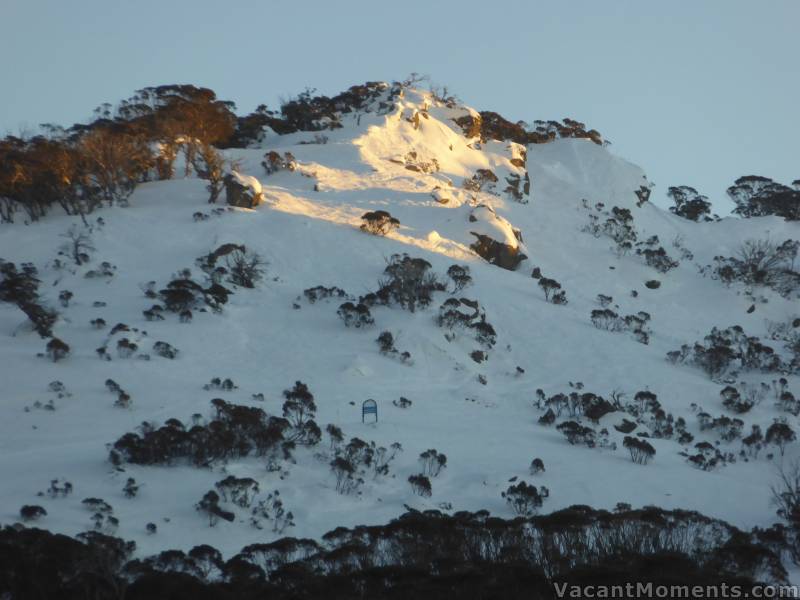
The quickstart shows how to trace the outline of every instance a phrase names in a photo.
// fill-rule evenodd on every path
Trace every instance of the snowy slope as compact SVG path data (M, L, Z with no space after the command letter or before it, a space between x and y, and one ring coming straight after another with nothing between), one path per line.
M249 526L245 509L233 508L238 520L210 529L193 505L226 474L257 479L263 495L277 489L297 522L285 535L316 538L336 526L386 522L409 506L512 514L501 495L514 475L551 489L543 511L578 503L612 509L617 502L695 509L745 528L776 522L769 492L781 456L741 461L707 472L688 465L676 440L650 439L658 454L648 466L633 465L614 426L624 417L616 412L601 419L618 449L571 446L555 428L539 425L534 391L570 393L572 381L595 393L654 391L666 411L685 418L696 442L715 437L699 430L693 402L716 417L723 413L717 384L698 370L667 363L665 353L703 338L713 326L741 325L748 334L766 337L766 320L785 321L799 312L796 304L766 289L757 292L769 300L747 314L752 299L697 272L717 255L732 255L742 239L769 237L776 241L800 237L798 225L771 218L693 224L636 199L635 191L647 183L642 170L589 141L576 139L529 146L525 168L510 162L521 152L515 143L469 140L452 119L468 111L440 106L427 93L409 90L389 114L355 113L343 117L344 128L326 132L327 144L312 143L315 134L267 135L260 148L226 151L242 173L259 179L266 202L258 208L211 212L203 182L193 178L140 184L127 208L102 209L91 236L96 250L89 265L56 270L52 263L74 218L55 215L35 224L0 226L0 257L15 262L32 262L40 269L42 295L55 307L61 289L75 293L54 331L73 348L68 359L54 363L37 356L45 347L15 307L0 303L0 524L16 522L22 504L41 504L48 512L39 525L73 535L93 526L81 499L99 497L113 505L118 537L136 540L141 555L210 542L228 556L250 543L274 540L277 534ZM195 413L210 417L212 397L280 414L283 392L300 379L315 393L319 426L337 424L347 436L404 446L386 477L366 481L361 496L339 495L325 457L327 438L315 449L299 449L283 474L267 471L263 459L250 458L208 468L125 465L117 471L108 460L108 445L146 420L160 424L173 417L188 424ZM454 263L470 266L474 283L459 295L478 300L497 333L497 344L480 365L468 356L477 346L466 333L449 343L434 320L448 293L437 294L430 308L412 313L396 307L373 307L375 327L348 329L336 315L339 300L306 301L301 292L316 285L339 286L355 297L374 291L391 254L404 253L427 260L440 276ZM180 323L176 314L150 323L141 314L155 302L144 297L141 285L156 280L159 290L183 267L202 277L194 261L224 243L243 244L268 260L267 277L254 289L236 289L221 314L195 312L192 324ZM581 232L589 220L583 202L630 209L641 241L655 234L673 258L680 258L675 239L695 255L664 275L655 271L635 255L616 256L610 239ZM110 336L89 326L98 317L140 330L129 335L146 353L159 340L181 350L176 360L98 359L95 352ZM647 310L653 335L646 346L626 334L597 330L588 319L599 293L612 296L622 315ZM474 231L515 246L514 228L522 234L519 249L528 257L515 272L492 266L473 253ZM447 454L447 467L434 481L431 499L413 495L406 478L419 471L418 454L431 447ZM400 220L401 228L382 238L358 231L363 212L384 209ZM535 267L562 284L570 303L548 304L530 272ZM293 153L299 169L266 175L260 164L265 150ZM502 191L507 177L528 170L532 189L527 203L518 203ZM411 365L380 355L375 339L384 329L393 332L398 350L411 353ZM498 174L497 193L465 190L462 183L483 168ZM741 419L766 427L779 415L770 396ZM71 481L75 492L64 498L36 497L57 477ZM118 408L103 383L110 377L133 397L130 409ZM361 403L369 397L379 402L379 424L361 424ZM239 389L207 392L203 387L214 376L233 379ZM112 278L87 279L84 274L106 260L117 268ZM121 490L128 476L143 484L137 498L125 498ZM534 456L544 460L547 471L532 478L527 471ZM47 386L61 380L71 396L59 398ZM776 374L748 373L744 380L769 383ZM405 410L391 404L403 395L414 403ZM800 393L800 378L791 376L788 388ZM418 167L435 160L439 167L428 173ZM790 445L783 460L792 460L800 451ZM158 534L146 535L147 522L157 523ZM720 446L738 455L741 442ZM659 290L644 287L652 278L662 281ZM34 407L53 399L55 410ZM198 210L210 218L194 221Z

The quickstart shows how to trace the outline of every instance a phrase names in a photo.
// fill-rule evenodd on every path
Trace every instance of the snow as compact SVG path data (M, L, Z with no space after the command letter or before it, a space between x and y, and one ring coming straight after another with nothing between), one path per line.
M500 494L513 476L551 488L543 510L549 511L577 503L612 509L617 502L698 510L745 528L776 522L769 490L781 458L740 461L708 473L687 464L676 441L652 439L658 455L647 467L632 464L613 426L623 418L615 412L602 420L619 448L602 450L568 445L560 432L538 425L533 391L570 392L569 382L584 382L584 390L607 396L613 391L655 391L666 411L685 418L697 441L714 438L698 431L693 402L715 416L724 413L718 395L721 387L696 370L666 363L665 353L700 339L714 326L742 325L748 334L766 337L766 320L780 321L798 313L796 302L759 289L767 301L748 314L751 298L697 273L717 255L731 255L744 238L797 239L799 226L773 217L694 224L647 204L637 208L634 191L647 182L643 170L587 140L562 140L526 148L532 189L530 204L518 204L502 193L506 175L525 172L510 163L520 149L497 141L474 148L451 119L467 111L440 106L423 92L408 91L391 114L364 113L343 115L344 128L325 132L327 144L297 143L314 139L310 134L267 135L262 148L225 151L242 166L236 179L273 200L255 209L211 214L203 182L192 178L140 184L126 208L103 209L91 235L96 249L88 267L53 268L63 233L78 219L57 214L31 225L0 226L0 257L38 265L43 297L55 307L61 289L75 293L54 331L73 348L70 356L57 364L36 356L46 344L24 324L24 315L11 305L0 303L0 482L0 524L14 523L23 504L41 504L49 512L38 525L74 535L91 527L90 514L79 502L88 496L106 499L121 522L116 535L137 541L139 555L209 542L229 556L247 544L275 540L276 534L249 526L246 511L236 508L237 521L210 528L193 505L227 473L256 478L264 495L278 488L297 525L284 534L318 538L333 527L386 522L409 506L432 509L448 501L455 510L489 509L495 515L512 516ZM267 471L263 459L249 458L203 470L187 466L113 468L106 446L147 420L160 424L172 416L186 423L195 412L208 417L214 396L280 414L283 392L298 380L307 383L317 399L317 423L340 425L346 436L404 445L387 477L367 481L359 498L338 495L327 463L313 454L327 451L327 439L317 449L299 449L285 477ZM479 300L498 336L488 361L477 365L468 355L476 346L466 333L449 343L433 319L448 294L438 293L431 308L410 313L397 308L372 308L377 325L370 329L345 329L333 300L308 304L301 291L317 285L338 286L357 296L374 290L390 255L403 252L426 259L441 276L454 263L469 265L475 283L459 295ZM187 267L200 279L194 260L225 243L240 243L268 260L267 277L254 290L236 289L221 314L195 312L192 324L181 324L175 315L147 323L141 313L155 302L144 297L139 285L154 280L161 289L179 269ZM581 200L631 209L641 240L655 233L673 257L676 237L695 255L667 274L656 273L635 256L615 256L609 240L580 232L588 217ZM146 352L160 339L180 349L177 360L98 359L94 351L109 335L88 325L97 317L139 328L140 347ZM621 315L644 310L652 314L650 345L591 327L589 316L599 294L612 295ZM515 273L486 264L469 249L475 231L516 246L512 228L521 230L529 260ZM413 496L406 479L419 471L418 454L432 447L448 455L448 466L433 482L432 498ZM362 213L385 209L402 222L400 228L383 238L358 231ZM533 265L561 283L570 301L565 307L548 304L530 276ZM259 164L265 150L292 151L299 171L265 175ZM498 173L498 194L465 192L461 184L480 168ZM412 353L411 366L381 355L374 340L383 329L393 332L398 350ZM770 397L744 416L746 433L753 422L767 427L778 414ZM389 160L413 151L420 160L438 160L437 173L416 172ZM103 382L114 378L134 399L130 410L115 408ZM67 498L36 497L55 478L69 479L76 491ZM86 279L83 274L105 260L118 267L112 279ZM361 403L369 397L378 401L379 423L361 424ZM239 388L230 392L201 389L214 376L232 378ZM126 499L121 490L128 476L144 485L136 498ZM62 380L72 397L58 399L46 388L52 380ZM547 472L532 478L527 469L533 457L543 458ZM418 130L405 118L429 106ZM789 446L784 462L800 456L800 442ZM747 374L748 382L771 381L773 374ZM414 403L406 410L391 404L402 395ZM32 408L53 398L56 411ZM145 523L156 522L159 533L146 536ZM646 289L645 280L660 279L659 290ZM442 205L432 194L435 188L451 201ZM208 220L193 222L196 211L210 214ZM798 395L800 383L795 375L788 386ZM739 443L721 444L737 454Z

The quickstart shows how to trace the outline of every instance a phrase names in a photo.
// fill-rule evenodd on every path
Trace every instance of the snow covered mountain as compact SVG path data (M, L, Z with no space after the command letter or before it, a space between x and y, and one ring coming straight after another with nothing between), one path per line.
M205 181L195 175L140 183L125 207L104 208L87 216L88 228L75 216L54 213L35 223L0 225L0 256L7 262L36 265L41 299L60 313L52 333L70 347L66 357L51 361L40 338L14 303L0 303L0 524L17 523L23 504L45 508L35 526L72 535L94 528L136 542L139 556L211 543L229 557L245 546L289 536L318 539L334 527L384 523L410 508L449 511L485 509L504 518L516 514L504 493L519 480L547 489L540 512L581 504L612 510L618 503L696 510L746 530L778 522L770 495L780 464L791 464L800 447L779 431L745 443L756 424L765 435L778 418L794 429L798 412L786 394L800 395L792 323L798 316L797 292L721 279L715 257L736 257L745 240L800 240L800 225L774 216L693 223L650 204L646 173L590 138L564 138L533 144L482 138L478 112L412 87L392 96L387 89L364 108L339 114L339 128L278 134L269 128L245 149L223 150L228 165L259 201L253 209L209 204ZM148 436L171 420L174 429L206 428L234 405L257 408L282 418L286 399L307 399L295 382L308 386L316 411L275 425L295 446L287 452L234 452L198 467L191 453L141 459ZM259 491L238 504L230 490L218 500L223 516L214 527L195 505L229 476L256 481ZM386 449L384 470L353 459L354 474L331 467L353 437ZM263 259L263 276L252 289L230 280L237 256ZM362 215L383 210L400 223L381 236L364 232ZM734 349L720 367L708 359L720 336ZM85 232L87 261L76 261L64 247ZM362 402L376 400L378 423L362 422ZM277 491L292 521L275 519L274 500ZM426 474L431 494L408 481L417 474ZM231 292L225 299L208 293L213 280ZM737 325L742 327L709 340L706 335ZM168 290L187 290L189 300L169 296ZM534 458L540 458L546 470L532 474ZM253 514L261 500L273 513ZM225 255L225 243L245 247ZM434 477L439 454L447 462Z

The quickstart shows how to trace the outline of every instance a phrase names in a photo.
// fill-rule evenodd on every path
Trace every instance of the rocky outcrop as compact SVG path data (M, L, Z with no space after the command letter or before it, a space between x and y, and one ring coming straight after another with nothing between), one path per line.
M233 171L225 175L224 182L226 194L226 200L228 205L242 208L254 208L263 201L263 196L260 182L255 178L251 176L242 175L235 171Z
M473 251L490 263L509 270L516 270L521 262L528 257L521 250L522 237L520 231L511 226L509 222L501 217L497 216L492 208L486 205L481 205L472 210L469 217L469 221L474 224L469 233L477 239L469 246Z
M508 270L516 270L520 263L528 257L519 251L519 248L507 244L501 243L485 235L470 232L478 239L469 247L488 262Z

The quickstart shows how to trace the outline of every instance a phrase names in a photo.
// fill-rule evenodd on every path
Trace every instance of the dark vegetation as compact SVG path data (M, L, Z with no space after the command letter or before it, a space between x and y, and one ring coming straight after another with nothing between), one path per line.
M697 222L718 220L711 217L711 204L706 196L702 195L695 189L689 186L668 187L667 195L673 202L675 206L669 207L670 212L685 219Z
M800 291L800 273L794 267L800 245L800 240L786 240L779 245L767 239L761 240L751 239L743 242L737 252L736 256L730 257L718 256L714 258L714 265L711 269L711 276L728 285L737 281L748 286L761 286L773 289L782 296L788 297Z
M0 301L14 304L27 316L34 328L41 337L52 337L52 328L57 318L57 314L43 305L38 294L38 289L41 282L38 278L38 272L35 266L29 263L23 263L19 268L12 262L8 262L0 259Z
M270 415L260 408L232 404L218 398L211 401L214 412L212 419L205 423L196 418L190 427L173 418L159 428L144 422L137 433L126 433L111 446L109 458L114 465L129 463L148 465L167 464L183 461L199 466L206 466L216 461L253 455L265 457L272 462L288 458L296 445L315 445L320 441L321 432L314 420L316 409L313 396L303 382L297 382L293 388L285 391L282 416Z
M639 240L637 231L634 224L634 217L629 209L613 206L609 212L602 202L590 207L587 201L583 199L583 207L588 210L588 224L583 227L582 231L589 233L597 238L605 237L611 239L615 245L613 249L618 257L625 256L635 250L635 254L643 259L646 264L661 273L665 273L680 265L666 251L660 243L658 236L652 236L644 240Z
M376 235L385 235L400 226L400 221L387 212L382 210L366 212L361 218L363 222L360 228L362 231Z
M752 175L738 178L733 185L727 189L727 193L737 206L733 212L745 218L773 215L792 221L800 220L800 180L793 182L791 187L782 184L765 177Z
M604 141L600 133L593 129L587 130L585 124L565 117L561 122L552 120L546 121L537 120L530 126L523 122L512 123L495 112L487 111L481 111L478 116L468 115L456 119L456 123L462 128L467 137L473 137L480 136L482 142L492 139L500 141L512 141L522 145L545 143L562 138L586 138L599 145L603 145Z
M752 371L769 372L790 372L795 368L795 364L787 364L773 348L765 344L756 336L748 336L739 325L724 329L712 328L711 332L700 342L696 342L692 345L685 344L678 350L668 352L667 357L670 362L688 364L701 369L712 379L718 379L726 375L733 377L740 372Z
M484 511L447 516L437 511L409 512L386 525L336 529L323 536L324 546L310 539L283 538L269 544L252 544L227 561L210 545L197 546L188 552L170 550L148 557L131 559L136 545L92 530L75 539L35 529L0 529L0 593L31 600L93 600L169 598L179 599L216 598L347 598L360 597L396 599L411 597L508 598L554 597L553 582L621 584L647 580L659 585L786 583L786 574L778 555L786 546L785 531L779 528L764 532L745 533L725 523L688 511L668 511L653 507L636 510L626 507L610 512L577 505L548 515L502 520Z

